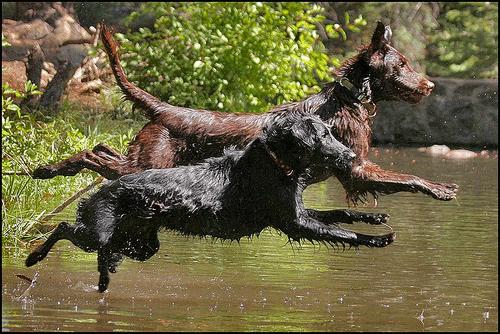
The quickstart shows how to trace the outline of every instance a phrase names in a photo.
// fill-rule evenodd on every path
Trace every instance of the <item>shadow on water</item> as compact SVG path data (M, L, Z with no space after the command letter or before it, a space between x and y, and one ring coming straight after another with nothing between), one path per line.
M498 159L474 159L462 161L452 161L429 157L412 149L382 150L372 158L384 168L407 172L438 181L452 181L460 185L458 201L439 202L420 194L399 194L381 197L377 208L367 207L360 210L390 213L391 225L397 233L396 242L384 249L335 250L307 244L290 246L285 238L273 230L267 230L260 237L231 244L182 237L171 232L161 232L161 248L157 255L145 263L127 260L111 278L110 290L103 295L96 292L97 274L95 253L87 254L65 241L60 242L43 262L32 268L23 267L24 258L4 257L2 263L2 330L75 330L96 331L121 330L244 330L413 331L428 330L451 331L498 331ZM307 206L321 209L344 206L344 193L337 180L331 179L310 187L304 196ZM22 296L31 283L15 276L19 274L33 277L37 271L39 275L35 286ZM357 231L386 232L382 227L356 226ZM74 208L65 213L67 219L73 220Z

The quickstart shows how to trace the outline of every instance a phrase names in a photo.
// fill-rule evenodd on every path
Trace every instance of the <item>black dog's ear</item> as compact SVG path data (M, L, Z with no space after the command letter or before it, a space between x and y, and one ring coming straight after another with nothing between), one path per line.
M304 116L293 114L289 114L284 117L280 117L270 124L266 125L263 129L263 133L265 137L272 137L277 138L286 137L292 135L294 125L298 124L302 122L301 117Z
M319 122L319 118L310 116L305 116L301 122L296 122L292 127L292 135L297 139L302 142L301 146L304 145L311 147L313 147L318 137L318 133L323 132L323 124Z
M373 34L371 42L371 46L373 50L378 50L385 44L389 44L391 40L392 36L392 31L390 27L391 26L385 26L381 21L377 21L377 26Z

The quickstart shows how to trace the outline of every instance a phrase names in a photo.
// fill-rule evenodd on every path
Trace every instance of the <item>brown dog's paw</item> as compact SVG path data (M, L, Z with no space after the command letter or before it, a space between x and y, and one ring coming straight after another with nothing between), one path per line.
M49 165L45 166L43 166L39 167L33 171L32 176L33 179L49 179L54 177L55 175L56 177L56 171Z
M459 186L453 183L436 183L433 186L432 190L431 188L431 195L435 198L439 200L448 201L456 198L456 195L458 191Z

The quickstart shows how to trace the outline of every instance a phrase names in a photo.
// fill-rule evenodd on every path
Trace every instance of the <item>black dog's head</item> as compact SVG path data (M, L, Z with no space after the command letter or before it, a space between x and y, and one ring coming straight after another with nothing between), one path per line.
M402 54L391 45L392 32L390 27L383 24L379 21L372 37L371 43L368 49L368 64L370 68L372 89L374 93L380 95L374 99L400 100L412 103L417 103L425 96L429 95L434 87L433 83L425 78L413 69L404 55Z
M354 152L335 139L329 128L318 116L291 113L283 117L280 117L271 124L263 129L263 141L279 161L296 171L300 171L312 166L322 166L343 170L350 169L352 162L356 156Z

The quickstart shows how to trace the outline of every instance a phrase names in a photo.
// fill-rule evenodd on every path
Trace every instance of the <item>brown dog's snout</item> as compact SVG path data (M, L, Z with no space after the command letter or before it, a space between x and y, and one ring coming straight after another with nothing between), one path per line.
M436 85L432 82L428 80L427 81L427 86L429 90L432 90L435 86Z
M432 91L435 86L435 84L429 80L426 79L422 80L422 81L420 85L422 91L428 96Z

